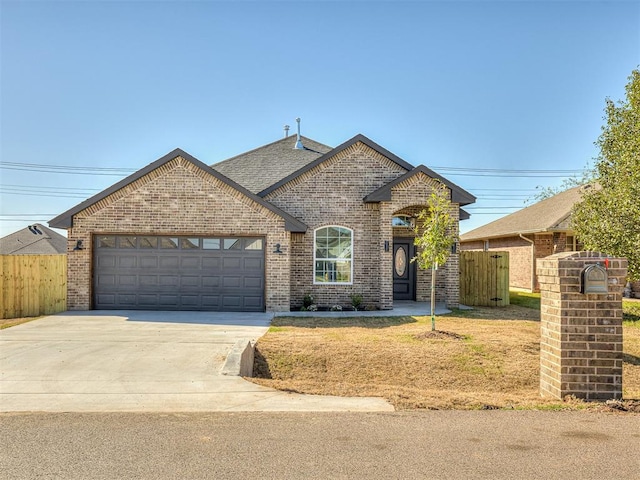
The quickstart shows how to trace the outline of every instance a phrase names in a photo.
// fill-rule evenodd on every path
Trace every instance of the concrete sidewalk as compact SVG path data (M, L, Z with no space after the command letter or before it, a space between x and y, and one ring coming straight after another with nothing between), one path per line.
M349 398L292 394L259 386L236 376L222 375L221 371L230 352L236 343L256 340L266 332L273 313L256 313L93 311L58 314L0 331L0 412L34 411L59 412L188 412L211 411L392 411L393 407L380 398Z

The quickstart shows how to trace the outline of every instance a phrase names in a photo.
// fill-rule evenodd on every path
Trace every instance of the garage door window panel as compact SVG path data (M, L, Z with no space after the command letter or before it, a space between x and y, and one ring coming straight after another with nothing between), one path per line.
M158 238L156 237L140 237L139 242L139 244L140 248L145 249L156 249L158 245Z
M163 249L177 249L178 247L178 238L176 237L161 237L160 240L160 248Z
M263 250L263 240L261 239L256 239L254 240L247 240L246 243L245 250Z
M242 249L242 243L241 239L233 238L225 238L223 242L225 251L226 250L238 250Z
M218 238L204 238L203 241L203 249L208 250L219 250L221 246L221 240Z
M100 248L115 248L116 246L116 237L114 236L100 236L97 240L97 247Z
M199 238L182 238L180 242L181 248L181 249L185 250L186 249L199 249Z
M119 248L128 249L135 249L136 247L136 237L132 236L124 236L122 237L118 237L118 246Z

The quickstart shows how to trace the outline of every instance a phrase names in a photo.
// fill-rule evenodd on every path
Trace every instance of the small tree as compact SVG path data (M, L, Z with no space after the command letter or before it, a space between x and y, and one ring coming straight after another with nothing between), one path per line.
M416 235L414 243L418 248L417 254L411 261L417 262L419 268L424 270L431 269L431 311L432 331L435 331L435 290L436 272L439 266L445 263L451 253L451 248L457 239L455 221L451 214L451 204L446 187L440 184L440 188L435 189L427 199L427 208L422 210L418 215L415 230Z

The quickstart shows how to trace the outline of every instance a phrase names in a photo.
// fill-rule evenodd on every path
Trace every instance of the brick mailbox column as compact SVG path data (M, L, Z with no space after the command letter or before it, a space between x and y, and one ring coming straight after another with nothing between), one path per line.
M537 260L537 270L541 294L541 341L540 364L540 391L542 396L562 399L567 395L588 400L618 399L622 397L623 338L622 333L622 297L627 271L627 260L623 258L612 258L598 252L565 252ZM608 281L605 293L581 293L581 273L587 265L599 264L607 270Z

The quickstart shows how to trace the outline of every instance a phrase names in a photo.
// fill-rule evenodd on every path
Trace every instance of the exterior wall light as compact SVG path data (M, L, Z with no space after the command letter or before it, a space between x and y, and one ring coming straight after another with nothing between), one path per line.
M275 245L275 249L273 253L279 254L283 254L283 252L281 250L281 245L280 243L276 243Z
M83 240L77 240L75 247L72 249L75 251L79 250L83 250Z

